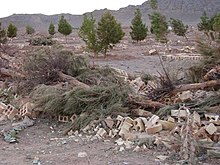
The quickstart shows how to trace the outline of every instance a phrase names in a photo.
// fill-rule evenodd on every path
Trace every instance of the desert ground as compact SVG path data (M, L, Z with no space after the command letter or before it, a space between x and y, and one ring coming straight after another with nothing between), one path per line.
M175 162L175 159L170 158L170 159L166 161L160 160L157 156L170 154L173 151L159 147L153 146L137 151L133 151L133 149L127 149L124 151L119 151L120 146L116 145L114 139L89 140L88 135L84 134L63 135L62 131L66 124L59 123L55 120L44 118L37 118L34 125L18 133L18 143L14 143L10 144L5 142L3 138L0 138L0 165L28 165L32 164L45 165L125 165L162 165L181 164L181 162ZM182 37L178 37L173 34L169 34L168 51L165 45L155 41L152 35L149 35L146 40L138 43L131 41L128 32L122 41L109 51L106 58L102 55L95 57L90 53L86 53L82 50L85 46L78 36L77 31L70 35L66 45L64 37L59 35L54 38L68 49L72 50L77 54L89 56L91 65L107 65L124 70L129 74L137 76L143 73L148 73L152 75L157 75L163 72L161 65L160 59L163 55L163 62L169 73L172 73L176 79L180 79L184 78L184 70L200 62L199 58L191 58L199 55L196 49L196 40L201 34L192 28L191 32L187 34L188 40ZM30 49L24 35L14 39L12 44L20 47L21 50ZM216 159L205 158L201 162L201 164L208 165L215 165L220 164L220 160ZM150 55L148 51L155 49L159 52L155 55ZM85 151L86 155L81 157L78 154ZM184 58L174 58L177 57L181 56Z

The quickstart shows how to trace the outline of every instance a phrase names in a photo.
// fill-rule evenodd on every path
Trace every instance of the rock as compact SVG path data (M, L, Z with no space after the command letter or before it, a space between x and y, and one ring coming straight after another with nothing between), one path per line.
M121 152L125 151L125 149L122 145L119 149L120 153Z
M116 140L115 143L120 146L121 145L122 145L126 142L121 138L120 138Z
M179 117L186 118L189 114L187 110L171 110L171 116L174 117Z
M178 96L181 101L184 102L193 100L193 93L190 91L184 91L180 93L179 92Z
M85 152L79 152L78 155L79 158L83 158L87 157L87 153Z
M142 149L138 146L136 146L133 151L136 152L138 152Z

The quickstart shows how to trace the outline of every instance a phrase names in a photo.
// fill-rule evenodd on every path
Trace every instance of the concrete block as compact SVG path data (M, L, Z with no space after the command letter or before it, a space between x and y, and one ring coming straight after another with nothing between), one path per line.
M213 135L217 130L216 126L212 123L209 124L209 125L205 127L205 130L211 135Z
M69 117L67 116L63 116L59 115L58 118L59 123L60 122L65 122L63 123L69 122Z
M13 119L15 117L18 111L18 110L14 108L16 107L11 106L13 105L8 104L6 109L1 113L5 115L9 118L8 119L12 120L10 119Z
M73 124L74 121L77 117L76 113L75 115L74 113L70 118L70 120Z
M159 120L159 116L153 115L150 119L146 124L146 126L145 124L146 128L150 128L156 124Z
M175 128L176 124L172 122L163 120L159 120L159 123L162 125L162 129L165 130L171 130Z
M149 128L146 128L146 132L149 134L155 134L161 131L162 129L162 125L159 123Z
M102 138L105 138L107 134L107 132L104 128L100 128L97 132L96 135L98 135Z
M114 121L110 116L106 118L105 121L105 122L108 127L108 128L112 129L114 124Z
M143 120L140 118L138 118L134 120L133 123L134 126L133 126L136 131L140 131L141 132L145 130L145 128Z
M4 112L3 111L7 108L7 105L1 102L0 103L0 114Z

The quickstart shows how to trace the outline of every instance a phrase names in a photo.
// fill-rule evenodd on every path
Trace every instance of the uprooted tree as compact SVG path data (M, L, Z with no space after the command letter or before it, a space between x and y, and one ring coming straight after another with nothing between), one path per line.
M79 31L79 35L86 44L88 52L89 51L95 52L94 53L95 55L99 55L98 54L101 50L101 45L97 35L97 28L95 22L97 21L92 17L94 16L89 17L86 15L84 15L83 23L82 24Z
M135 17L133 19L131 23L132 25L130 27L132 31L130 33L132 40L136 40L137 42L145 39L147 35L148 29L146 26L147 25L143 23L142 18L141 12L140 9L136 9L135 13Z
M107 55L107 50L113 48L115 44L119 43L121 39L122 39L125 34L123 31L120 23L118 23L114 16L108 11L106 11L102 16L99 22L98 23L97 31L97 35L101 43L101 46L105 56Z

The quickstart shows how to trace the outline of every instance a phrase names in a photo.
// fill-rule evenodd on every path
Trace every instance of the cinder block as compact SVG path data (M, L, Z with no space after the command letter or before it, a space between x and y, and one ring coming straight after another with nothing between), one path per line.
M13 105L8 104L6 109L1 113L5 115L9 118L8 119L12 120L10 119L13 119L15 117L18 111L18 110L14 108L16 107L11 106Z
M4 112L3 111L7 108L7 105L3 104L5 103L0 102L0 114Z
M149 128L146 128L146 132L149 134L155 134L161 131L162 129L162 125L159 123Z
M141 132L145 130L145 127L143 122L142 119L138 118L134 120L133 123L134 126L133 126L136 131L140 131Z
M100 136L101 138L105 138L107 134L107 132L104 128L100 128L97 132L96 134Z
M114 121L110 116L106 118L105 121L105 122L108 127L108 128L112 129L114 124Z
M78 117L76 116L78 115L74 114L70 117L70 121L73 122L74 122L74 120Z
M69 117L67 116L63 116L59 115L58 118L59 123L60 122L65 122L63 123L69 122Z
M150 128L156 124L159 120L159 116L153 115L150 119L146 124L145 126L148 128Z

